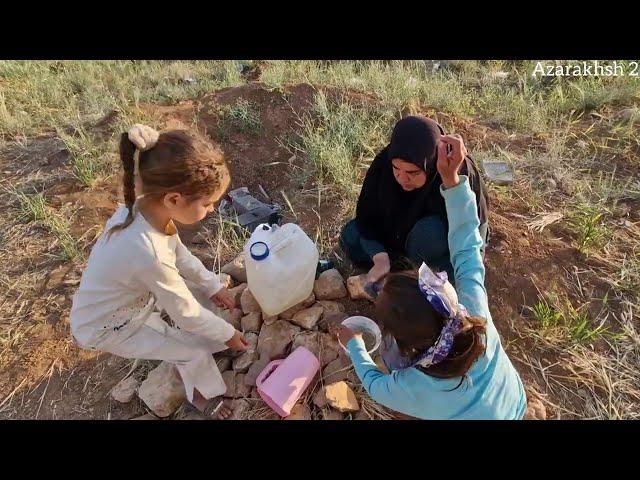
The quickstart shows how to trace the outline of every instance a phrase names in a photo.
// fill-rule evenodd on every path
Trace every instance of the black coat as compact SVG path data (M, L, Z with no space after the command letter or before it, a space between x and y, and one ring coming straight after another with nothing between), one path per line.
M375 158L366 175L357 205L356 222L359 232L363 237L380 242L389 253L404 253L407 237L417 221L426 216L437 215L443 219L448 230L447 216L444 199L440 192L441 178L436 169L435 162L429 162L425 166L428 180L422 188L408 192L404 191L394 178L389 150L391 146L386 146ZM486 222L488 217L487 213L488 199L483 179L471 157L467 156L459 173L469 177L470 186L476 195L480 223Z

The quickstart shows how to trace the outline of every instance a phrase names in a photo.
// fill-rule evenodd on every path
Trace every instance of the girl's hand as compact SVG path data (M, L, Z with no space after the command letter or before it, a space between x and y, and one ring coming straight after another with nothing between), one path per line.
M153 148L157 142L160 134L154 129L148 126L141 124L134 124L128 132L128 138L137 148L143 151Z
M359 332L355 332L347 327L342 325L337 328L336 334L340 343L346 347L349 341L357 335L361 336L362 334Z
M226 346L234 350L241 351L247 351L250 345L241 332L236 330L232 338L225 343Z
M236 301L232 294L228 290L225 286L221 290L212 296L210 298L215 305L222 308L225 307L231 310L236 307Z
M460 181L458 173L463 162L467 154L466 148L460 135L445 135L440 137L440 141L438 147L437 169L442 179L442 182L445 188L452 188L459 184ZM451 146L451 150L448 154L448 146Z

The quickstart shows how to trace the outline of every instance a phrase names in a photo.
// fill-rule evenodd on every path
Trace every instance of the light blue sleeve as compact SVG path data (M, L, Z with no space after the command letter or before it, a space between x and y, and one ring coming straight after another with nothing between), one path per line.
M459 298L459 302L465 306L471 315L479 316L491 321L488 305L487 294L484 284L485 270L480 249L484 245L478 230L479 224L475 194L470 188L467 176L461 175L459 184L453 188L445 189L441 186L441 193L444 198L446 207L449 227L448 240L452 264L454 268L457 294Z
M378 367L367 352L362 337L354 337L348 342L347 347L356 372L369 396L375 401L393 410L410 415L416 415L416 398L412 391L412 382L408 380L407 375L412 369L394 371L390 374L383 373Z

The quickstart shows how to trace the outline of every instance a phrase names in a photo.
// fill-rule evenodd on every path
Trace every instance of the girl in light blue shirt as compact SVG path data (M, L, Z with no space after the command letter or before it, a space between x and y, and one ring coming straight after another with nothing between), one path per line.
M449 225L448 239L457 290L447 281L445 273L434 274L424 263L419 272L392 273L387 276L376 301L375 318L383 329L385 340L382 350L383 359L392 372L384 374L367 353L361 335L345 327L339 328L338 335L341 343L347 346L357 374L372 399L398 412L421 419L523 419L527 403L522 381L503 348L489 311L486 290L484 286L485 271L480 251L483 243L478 231L479 223L475 195L469 186L467 176L457 175L466 152L460 136L442 136L439 144L437 166L442 179L441 193L445 200Z

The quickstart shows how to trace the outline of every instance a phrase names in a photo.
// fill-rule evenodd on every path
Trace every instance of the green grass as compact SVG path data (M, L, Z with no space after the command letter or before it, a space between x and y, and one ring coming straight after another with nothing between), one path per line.
M258 134L261 128L261 122L260 117L255 105L248 101L243 99L238 99L235 104L222 110L222 115L223 123L219 128L224 137L228 139L228 134L225 123L228 123L239 131L256 135Z
M193 62L171 61L0 61L0 137L13 137L17 135L32 135L44 131L49 131L82 121L97 121L113 110L124 111L137 108L141 103L150 102L167 104L196 97L217 89L242 83L237 61L205 61Z
M367 159L372 159L377 151L385 142L391 119L389 115L372 109L350 103L345 97L332 102L321 90L316 95L312 114L303 119L299 142L297 148L305 153L315 167L319 184L334 184L339 191L352 197L357 194L362 164Z
M471 92L466 91L454 75L446 71L433 73L432 62L416 61L345 61L329 62L307 61L277 62L268 62L262 73L261 80L273 87L280 87L287 84L298 83L310 83L316 85L322 85L362 92L375 96L384 108L392 111L393 115L399 115L402 110L415 108L419 104L453 114L464 115L473 113Z
M24 221L34 221L38 223L54 236L62 251L62 259L67 260L74 261L82 258L82 253L75 240L70 232L68 220L64 218L49 205L41 192L29 195L15 190L11 193L18 199L20 212Z
M596 251L603 247L603 246L611 236L611 233L603 223L603 217L605 213L602 209L597 206L589 204L579 204L572 213L569 220L569 224L576 237L576 246L580 252L587 253L590 251Z
M209 247L214 258L214 266L218 269L227 262L230 261L243 251L244 246L249 238L250 233L241 227L236 221L223 218L219 211L212 220L214 230L213 234L206 237L213 239L209 243Z
M73 173L76 179L83 185L87 187L91 187L106 176L116 171L116 165L109 162L108 154L112 148L111 143L94 138L84 127L76 127L73 133L69 134L59 129L57 134L71 154L73 161Z
M583 344L595 340L600 337L606 337L613 340L620 339L621 335L612 333L609 327L602 322L595 326L590 316L587 302L576 309L567 298L562 303L555 293L545 295L539 294L537 303L531 307L527 307L536 323L539 331L546 338L562 342L577 343ZM607 304L606 295L602 302L604 311Z
M544 297L540 297L539 300L531 309L534 318L538 323L543 331L545 331L558 326L562 319L562 314L550 303Z

